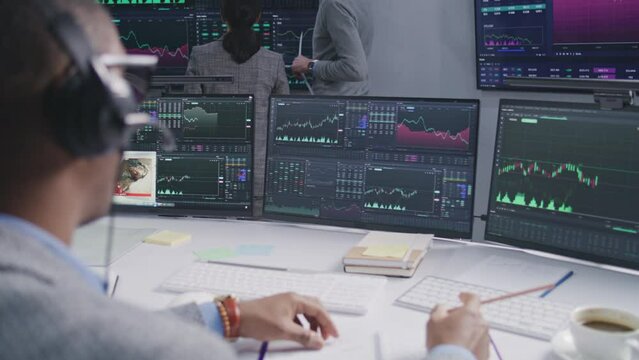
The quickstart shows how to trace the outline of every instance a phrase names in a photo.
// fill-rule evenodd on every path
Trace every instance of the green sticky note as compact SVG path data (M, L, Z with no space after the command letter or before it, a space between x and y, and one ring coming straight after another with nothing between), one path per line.
M214 248L206 250L194 252L194 253L200 260L205 261L210 261L221 260L230 258L238 256L234 249L226 248Z
M410 249L409 245L403 244L389 244L387 245L374 245L370 246L364 251L363 255L371 257L381 257L392 258L403 259L406 254Z

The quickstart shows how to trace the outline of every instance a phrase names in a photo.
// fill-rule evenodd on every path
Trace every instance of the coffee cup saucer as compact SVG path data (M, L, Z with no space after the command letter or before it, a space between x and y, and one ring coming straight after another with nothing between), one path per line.
M551 342L553 350L557 356L563 360L596 360L596 359L588 357L579 353L576 348L573 339L571 332L567 329L556 334L553 338ZM630 360L630 357L625 358L621 360Z

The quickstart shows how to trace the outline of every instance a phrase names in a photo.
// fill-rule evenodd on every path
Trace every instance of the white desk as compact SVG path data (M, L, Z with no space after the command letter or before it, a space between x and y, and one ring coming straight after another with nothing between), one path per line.
M193 251L225 246L234 247L239 244L261 244L274 246L273 255L265 257L238 257L231 261L282 267L322 271L341 272L341 257L362 238L366 231L329 228L308 228L278 223L197 219L170 219L155 217L121 217L116 220L116 226L130 228L152 228L192 233L193 241L183 247L171 248L141 244L113 264L112 270L121 276L115 298L153 310L162 309L173 299L172 295L154 291L163 280L194 261ZM503 254L530 262L554 264L558 261L509 250L437 242L412 280L390 279L385 291L369 314L363 317L334 316L342 335L342 341L353 344L350 354L345 353L337 354L329 347L320 352L269 353L268 359L290 358L299 359L349 359L374 359L374 335L379 332L383 338L384 348L394 349L391 359L409 359L409 354L421 353L425 340L426 314L393 306L393 301L427 274L454 279L484 257L494 254ZM551 294L551 299L578 304L597 304L623 308L639 314L639 277L576 264L560 264L575 271L575 276ZM492 330L492 335L505 359L555 359L549 343ZM238 343L238 349L256 349L258 344L250 340ZM256 352L241 352L241 359L256 359Z

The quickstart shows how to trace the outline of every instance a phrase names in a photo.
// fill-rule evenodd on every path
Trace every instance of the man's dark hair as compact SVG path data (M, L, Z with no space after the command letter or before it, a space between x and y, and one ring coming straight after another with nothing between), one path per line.
M63 74L69 62L68 57L46 27L42 10L37 6L37 2L32 0L0 0L0 41L4 53L0 60L0 99L2 103L26 100L32 100L41 95L46 87L56 78ZM85 31L88 37L96 44L102 44L109 41L111 33L105 30L104 24L108 16L102 7L92 0L45 0L56 2L59 9L70 12Z
M4 51L0 59L0 120L4 129L0 132L0 166L13 168L17 178L24 178L39 171L46 172L45 167L54 168L52 155L43 151L43 144L51 142L52 119L45 119L42 107L45 91L53 82L58 81L70 70L70 58L47 28L43 12L34 0L0 0L0 43ZM105 52L113 47L113 42L117 40L117 32L113 27L107 12L93 0L45 0L55 2L61 11L69 12L83 29L97 52ZM0 185L11 180L3 176Z

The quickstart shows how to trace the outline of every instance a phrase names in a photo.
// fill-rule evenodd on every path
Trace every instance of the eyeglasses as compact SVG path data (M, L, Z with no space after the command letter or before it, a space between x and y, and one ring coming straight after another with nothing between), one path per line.
M126 55L104 54L95 58L94 65L98 68L102 65L104 69L110 72L122 72L118 75L127 82L134 98L139 103L144 101L148 93L152 76L158 63L158 57L150 55Z

